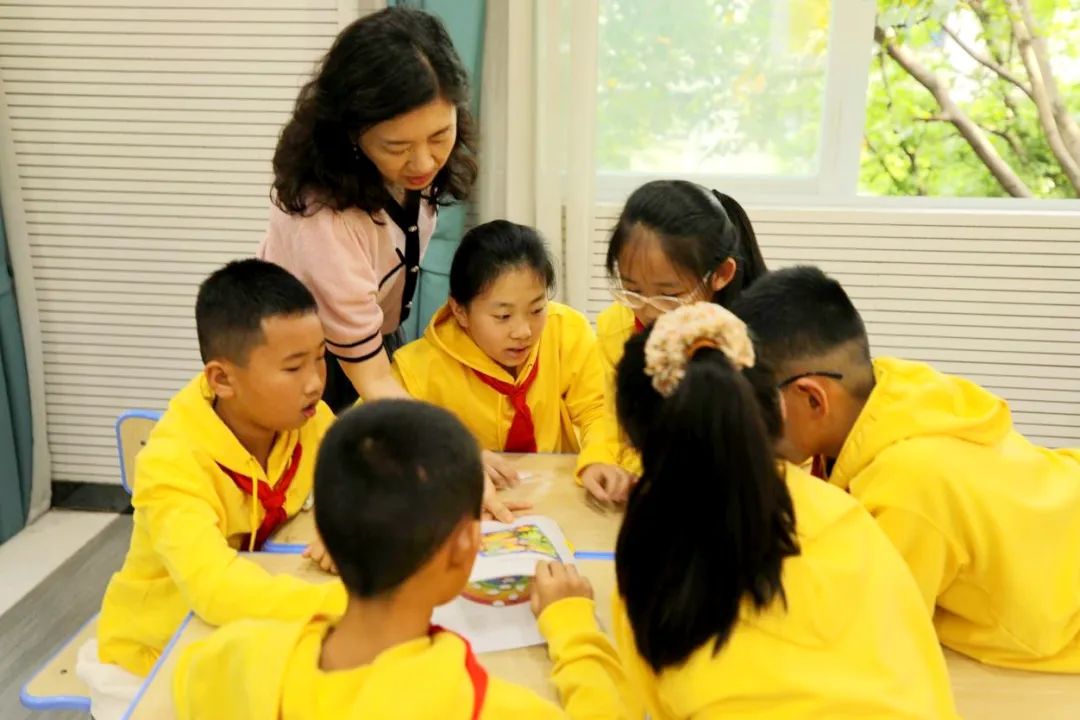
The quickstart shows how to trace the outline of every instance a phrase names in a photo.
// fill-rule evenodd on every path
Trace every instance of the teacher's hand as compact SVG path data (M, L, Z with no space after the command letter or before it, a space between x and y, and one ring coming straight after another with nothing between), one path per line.
M356 390L360 398L367 402L383 399L412 399L408 393L393 373L389 360L384 351L364 362L357 363L343 362L328 357L327 362L339 362L342 369Z

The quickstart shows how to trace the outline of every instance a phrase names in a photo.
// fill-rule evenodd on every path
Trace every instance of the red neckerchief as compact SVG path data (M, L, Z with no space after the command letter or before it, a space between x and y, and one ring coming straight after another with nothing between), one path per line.
M486 671L479 662L472 650L470 643L463 637L438 625L430 625L428 635L432 637L441 632L448 632L461 640L465 647L465 656L464 663L466 671L473 685L474 697L472 720L479 720L484 704L488 683L488 676Z
M539 364L538 356L527 378L517 385L502 381L475 370L477 377L488 386L508 398L515 412L505 443L504 452L513 453L537 453L537 445L534 422L531 410L528 405L526 396L537 376Z
M287 513L284 507L287 492L297 472L302 455L302 445L297 441L288 465L276 485L272 487L264 483L257 483L257 499L265 511L265 515L261 524L255 533L254 550L260 550L267 539L279 526L287 520ZM248 495L252 495L255 484L251 478L228 468L218 462L219 467L229 476L240 490Z

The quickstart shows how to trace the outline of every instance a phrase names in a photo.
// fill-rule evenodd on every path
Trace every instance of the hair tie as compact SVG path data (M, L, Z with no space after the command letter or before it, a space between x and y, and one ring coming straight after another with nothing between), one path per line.
M645 347L646 375L651 377L654 388L664 397L671 397L684 377L687 364L696 352L704 348L710 348L722 351L737 370L755 366L754 350L745 323L729 311L713 303L699 302L676 309L660 316L656 321Z
M691 360L698 351L704 349L722 350L717 342L710 338L703 337L697 339L692 342L687 350L686 356L688 361Z

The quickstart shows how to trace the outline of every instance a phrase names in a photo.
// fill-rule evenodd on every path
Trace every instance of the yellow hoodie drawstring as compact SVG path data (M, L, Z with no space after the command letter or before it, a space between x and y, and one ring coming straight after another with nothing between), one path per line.
M271 485L268 479L262 481L266 484L266 491L260 489L260 473L256 472L249 476L234 471L219 463L219 467L230 477L241 491L251 496L251 513L252 531L255 535L254 542L249 542L248 546L250 550L257 551L279 526L288 519L285 506L287 493L300 467L303 451L301 443L297 441L293 447L290 459L276 485ZM256 501L260 504L264 512L263 519L259 521L258 510L255 506Z
M255 465L255 471L251 473L252 485L250 500L250 524L251 530L249 538L249 543L248 552L254 552L256 543L257 529L259 527L258 512L258 496L257 489L259 481L259 471L261 470L253 457L249 457L249 464Z

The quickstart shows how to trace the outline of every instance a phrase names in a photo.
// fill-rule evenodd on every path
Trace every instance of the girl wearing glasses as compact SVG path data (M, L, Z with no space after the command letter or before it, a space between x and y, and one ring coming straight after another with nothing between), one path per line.
M626 341L664 314L681 306L708 299L726 308L742 291L767 271L749 217L736 200L722 193L683 180L657 180L641 186L629 197L610 240L605 262L615 302L602 312L597 319L598 338L608 381L608 399L614 401L614 369L621 358ZM625 447L620 464L638 474L641 468L634 452Z

